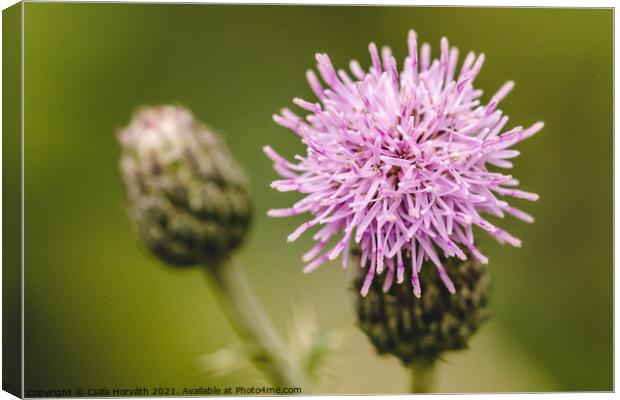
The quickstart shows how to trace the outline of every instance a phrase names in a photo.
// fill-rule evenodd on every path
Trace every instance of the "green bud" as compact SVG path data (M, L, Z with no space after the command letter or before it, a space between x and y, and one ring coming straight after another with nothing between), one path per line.
M453 257L442 261L456 288L456 294L449 293L432 263L425 261L420 272L420 280L422 287L421 298L415 298L411 285L406 282L399 284L394 283L386 293L382 290L385 274L375 277L367 296L363 297L358 293L363 283L365 270L358 267L359 275L353 283L357 299L357 308L358 326L368 337L379 354L391 354L400 359L407 366L413 362L432 364L444 351L465 349L471 336L488 317L488 305L490 289L490 279L486 267L474 260L462 261ZM357 259L359 264L359 257L354 251L352 255ZM411 259L404 261L411 266Z
M199 264L217 264L242 242L251 220L251 199L246 177L216 133L204 124L194 118L190 111L181 107L165 105L156 107L143 108L135 114L129 126L119 132L118 138L122 148L120 167L126 188L129 214L139 236L150 251L165 262L177 266L185 266Z

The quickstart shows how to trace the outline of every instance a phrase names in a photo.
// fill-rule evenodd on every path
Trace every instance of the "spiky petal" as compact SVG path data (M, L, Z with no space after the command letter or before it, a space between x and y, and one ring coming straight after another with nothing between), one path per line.
M270 147L263 149L283 179L273 182L272 187L281 191L298 191L306 196L288 209L272 210L269 215L278 217L309 213L313 216L290 235L288 240L294 240L308 229L319 228L314 237L318 244L304 259L308 264L305 271L313 270L326 261L347 253L352 242L359 244L363 260L369 260L362 295L367 292L375 276L386 273L397 278L388 280L387 287L404 281L404 268L408 269L414 295L421 296L418 274L424 260L431 260L449 291L454 293L454 286L441 261L441 256L467 259L465 250L484 264L488 259L475 247L473 228L477 226L502 243L520 246L519 240L486 220L485 213L501 217L508 214L528 222L534 220L528 214L509 205L506 196L536 201L538 195L515 189L518 182L509 175L495 171L513 166L509 160L520 154L511 146L537 133L544 126L541 121L527 128L504 129L508 119L497 107L514 86L512 82L505 83L485 104L481 103L482 91L474 88L473 83L483 64L484 55L468 54L457 74L457 49L449 46L447 39L442 39L439 58L431 60L429 44L423 44L419 54L416 34L411 30L408 39L409 53L400 68L387 46L380 52L374 44L370 44L371 67L364 72L357 61L350 62L353 79L343 70L336 70L326 54L316 54L318 71L327 87L322 84L314 72L308 71L307 78L320 103L297 99L293 102L310 113L303 119L287 108L274 117L275 122L293 131L307 147L307 155L295 157L295 162L287 161ZM334 237L339 238L333 248L325 245ZM403 264L403 256L411 257L411 263Z

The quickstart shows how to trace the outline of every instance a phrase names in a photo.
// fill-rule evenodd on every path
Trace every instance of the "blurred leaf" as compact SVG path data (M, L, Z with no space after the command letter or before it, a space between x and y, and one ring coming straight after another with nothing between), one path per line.
M249 359L249 355L245 350L243 344L239 342L236 342L226 347L222 348L200 358L200 361L203 371L212 376L219 377L238 371L240 369L251 365Z
M345 329L329 328L320 328L316 320L315 314L312 308L308 305L302 306L294 306L293 318L289 326L288 333L290 354L294 361L302 366L308 377L315 382L320 382L321 374L325 368L329 367L328 363L341 349L346 333Z

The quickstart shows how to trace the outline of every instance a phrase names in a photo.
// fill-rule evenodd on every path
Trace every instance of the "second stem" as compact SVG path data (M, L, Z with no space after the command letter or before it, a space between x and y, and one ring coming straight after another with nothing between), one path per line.
M242 341L252 363L265 374L268 380L275 386L304 387L304 378L298 367L285 357L286 347L265 312L256 298L240 267L233 261L229 259L216 266L207 266L203 267L211 287L218 302Z
M409 367L411 374L411 393L429 393L433 390L434 384L435 360L418 360L412 362Z

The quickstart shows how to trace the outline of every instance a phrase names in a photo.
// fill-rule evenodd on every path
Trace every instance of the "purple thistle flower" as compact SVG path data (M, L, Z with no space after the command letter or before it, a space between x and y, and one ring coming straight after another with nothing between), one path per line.
M311 113L303 119L287 108L274 117L275 122L295 132L307 146L307 156L295 156L296 163L286 160L267 145L264 150L283 179L274 181L271 186L280 191L297 191L307 196L289 208L269 210L268 215L278 218L310 212L314 217L296 229L288 238L290 242L312 227L321 226L314 236L316 245L302 257L307 263L304 272L310 272L326 261L335 259L342 253L345 267L352 242L359 243L362 268L370 261L361 293L365 297L375 274L386 273L386 292L395 281L402 284L408 269L414 294L419 298L421 293L418 275L424 260L431 259L448 291L454 293L454 285L442 265L439 254L464 260L470 255L485 264L489 261L474 245L473 227L478 226L500 242L520 247L521 241L483 218L484 213L502 217L507 213L526 222L533 222L531 215L510 206L503 198L507 196L535 201L539 195L515 189L519 182L511 176L489 170L488 165L501 168L512 168L511 159L520 153L510 147L538 132L544 125L540 121L526 129L519 127L503 131L508 119L496 106L513 89L513 82L506 82L485 106L481 104L482 91L472 85L482 66L484 55L468 54L460 70L456 74L458 49L449 47L447 38L442 38L439 59L431 60L429 44L423 44L418 57L416 33L409 31L408 53L400 73L389 47L383 47L380 55L374 43L369 46L372 64L368 72L364 72L356 60L350 62L353 79L343 70L336 71L326 54L316 54L318 70L327 87L323 87L313 71L307 71L307 80L321 103L313 103L297 98L292 102ZM325 249L336 234L340 240L332 248ZM404 265L404 258L411 259L411 265Z

